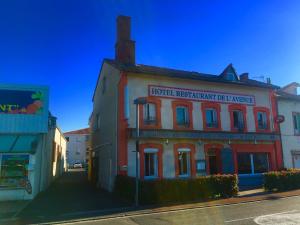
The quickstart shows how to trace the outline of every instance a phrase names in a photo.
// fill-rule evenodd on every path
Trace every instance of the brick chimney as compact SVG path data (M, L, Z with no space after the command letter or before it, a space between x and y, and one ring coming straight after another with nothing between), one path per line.
M249 79L249 74L248 73L244 73L240 75L240 79L241 81L245 81Z
M135 41L132 41L130 36L131 30L131 18L127 16L118 16L117 19L117 41L115 45L115 60L121 63L128 64L135 64Z

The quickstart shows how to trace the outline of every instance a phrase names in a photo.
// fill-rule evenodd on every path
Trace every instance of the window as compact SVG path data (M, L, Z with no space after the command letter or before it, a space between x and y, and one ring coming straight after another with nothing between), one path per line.
M104 94L106 90L106 84L107 80L106 82L106 77L103 77L102 84L102 94Z
M244 128L244 119L243 112L239 110L234 110L233 113L233 125L234 129L236 129L243 130Z
M28 175L29 155L25 154L3 154L1 158L0 177L0 188L1 186L8 187L17 187L21 186L22 180L27 179Z
M293 120L294 128L294 132L296 135L300 135L300 113L293 113Z
M143 115L144 121L143 121L145 125L151 125L156 124L156 105L153 103L148 103L144 105L143 111Z
M238 166L238 173L241 174L250 174L263 173L269 171L269 161L268 154L266 153L239 153L237 154Z
M187 127L189 126L189 117L188 108L185 106L177 106L176 109L176 121L177 125Z
M237 80L235 74L231 73L228 72L226 75L226 80L232 81L236 81Z
M179 176L181 177L190 176L190 149L178 149L178 162Z
M95 132L97 130L100 128L100 115L98 114L96 114L94 124L93 126Z
M158 149L153 149L149 148L144 150L144 178L157 178L158 176L158 153L157 155Z
M266 112L257 112L257 118L258 128L263 130L267 129L268 125L267 124L267 116Z
M218 128L217 112L216 109L211 108L207 108L206 110L205 108L206 122L206 127L209 128Z

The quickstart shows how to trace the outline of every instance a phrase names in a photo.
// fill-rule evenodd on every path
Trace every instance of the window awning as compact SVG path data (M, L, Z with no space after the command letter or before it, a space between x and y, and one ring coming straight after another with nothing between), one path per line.
M39 139L39 135L34 135L12 134L8 134L6 135L0 134L0 153L35 153L37 145Z

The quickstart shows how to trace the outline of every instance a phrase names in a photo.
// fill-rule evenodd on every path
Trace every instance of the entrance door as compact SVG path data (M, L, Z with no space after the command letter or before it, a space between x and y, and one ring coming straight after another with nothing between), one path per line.
M221 173L220 166L220 162L219 164L220 159L219 156L219 152L215 149L209 149L209 151L207 153L208 164L209 174L216 174Z

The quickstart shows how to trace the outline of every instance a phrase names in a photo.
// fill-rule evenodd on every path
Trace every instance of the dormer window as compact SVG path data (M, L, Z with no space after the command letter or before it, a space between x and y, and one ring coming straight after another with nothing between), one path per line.
M235 74L231 73L227 73L225 77L227 80L232 81L236 81L237 80Z

